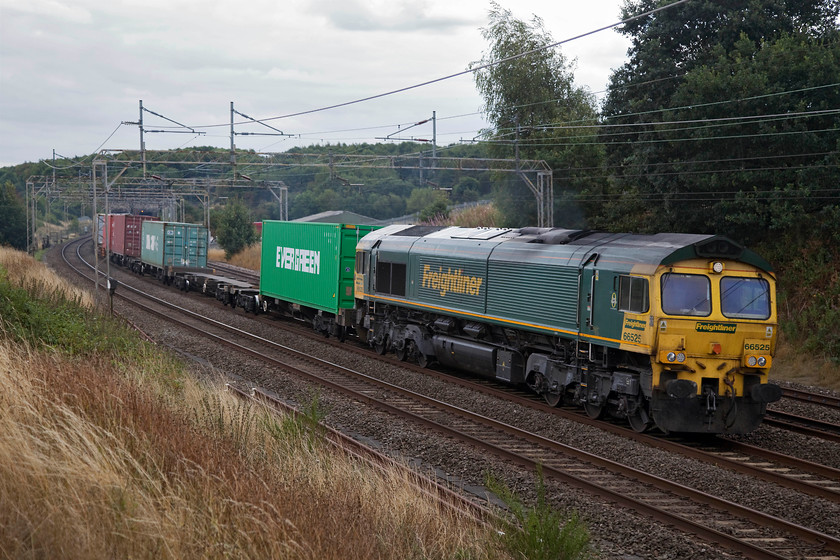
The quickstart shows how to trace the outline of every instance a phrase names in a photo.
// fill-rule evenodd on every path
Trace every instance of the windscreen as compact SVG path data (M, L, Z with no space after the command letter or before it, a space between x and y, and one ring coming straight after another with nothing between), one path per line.
M664 312L669 315L708 316L711 312L711 296L710 283L707 276L669 273L663 275L661 280L662 296L662 307Z
M722 311L725 317L747 319L766 319L770 317L770 299L769 284L765 279L753 278L723 277L721 282Z

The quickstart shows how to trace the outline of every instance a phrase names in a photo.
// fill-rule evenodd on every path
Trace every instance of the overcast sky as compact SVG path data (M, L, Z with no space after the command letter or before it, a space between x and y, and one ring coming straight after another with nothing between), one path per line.
M479 29L487 25L490 0L0 0L0 166L52 158L52 151L67 158L104 149L139 149L139 127L120 123L138 120L140 99L146 109L207 134L201 134L146 133L146 149L155 150L204 145L230 147L230 101L238 111L256 119L285 116L382 94L462 72L489 48ZM340 108L273 120L267 123L293 137L236 136L237 148L271 152L320 143L359 143L387 136L432 138L431 123L395 135L404 126L437 115L437 138L439 146L474 138L484 123L479 113L482 101L469 74L384 97ZM537 14L556 42L617 22L622 0L499 0L499 4L524 21ZM596 93L604 90L611 71L625 61L629 41L611 29L561 46L565 56L577 59L575 81ZM144 128L158 130L174 124L144 111ZM273 132L257 124L236 124L236 132Z

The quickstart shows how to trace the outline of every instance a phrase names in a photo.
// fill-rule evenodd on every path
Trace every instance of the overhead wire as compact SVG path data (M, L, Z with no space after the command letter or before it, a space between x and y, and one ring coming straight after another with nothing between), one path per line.
M79 167L85 162L89 160L93 155L83 156L82 159L70 165L63 167L54 166L49 163L49 160L41 160L48 168L56 170L64 170ZM116 133L123 124L122 121L112 132L91 154L97 154L102 148Z
M319 108L262 119L251 119L260 123L334 109L368 101L414 89L478 71L485 68L520 58L538 51L556 47L565 43L627 23L665 9L687 2L689 0L680 0L674 3L654 9L625 20L560 41L506 58L460 72L390 91L346 102ZM577 125L570 123L551 125L551 128L583 128L590 127L602 129L611 127L657 125L708 122L721 121L720 124L652 132L672 132L680 130L695 130L717 126L729 126L742 123L722 123L722 121L744 119L758 119L752 122L770 122L767 117L795 118L791 115L778 114L774 115L756 115L745 117L730 117L718 119L697 119L693 120L641 123ZM773 93L732 100L728 100L641 112L605 116L607 120L686 109L692 109L741 101L753 100L786 94L802 92L840 85L836 83L789 91ZM633 143L646 142L711 140L804 133L824 132L831 129L812 131L799 131L763 134L720 136L700 139L690 138L659 140L634 140ZM344 132L349 132L393 127L396 125L384 125L376 127L367 127L324 132L301 133L296 137L316 136ZM565 146L571 144L563 143L540 144L520 141L519 146ZM443 120L472 116L478 113L468 113L437 118ZM675 79L681 76L672 76L648 81L651 83L664 80ZM228 124L198 126L190 128L210 128L230 125ZM119 129L119 125L96 151L100 149ZM621 88L635 87L643 84L629 84ZM630 133L601 133L619 135ZM576 145L584 145L587 143L572 143ZM831 110L823 112L831 115ZM557 102L550 100L542 103ZM442 146L439 150L447 149Z
M389 91L353 100L322 107L271 117L242 122L233 124L247 124L251 122L262 123L331 110L361 103L401 93L477 72L484 69L525 57L540 51L552 49L567 43L631 22L680 5L688 2L690 0L678 0L669 4L655 8L629 18L549 44L515 54L500 60L490 62L458 72ZM189 127L197 129L228 127L231 123L203 125Z

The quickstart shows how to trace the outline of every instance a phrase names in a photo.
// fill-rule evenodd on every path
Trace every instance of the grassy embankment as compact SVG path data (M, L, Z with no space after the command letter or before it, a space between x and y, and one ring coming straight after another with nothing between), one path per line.
M442 510L415 491L402 474L376 472L324 446L301 421L283 420L237 401L218 387L202 385L184 372L183 367L115 322L96 313L89 294L71 287L25 254L0 247L0 551L8 558L488 558L512 558L516 544L498 539L495 532Z
M770 375L771 379L781 379L840 391L840 232L835 223L833 234L815 235L805 241L797 237L780 239L756 250L775 266L778 285L779 342Z

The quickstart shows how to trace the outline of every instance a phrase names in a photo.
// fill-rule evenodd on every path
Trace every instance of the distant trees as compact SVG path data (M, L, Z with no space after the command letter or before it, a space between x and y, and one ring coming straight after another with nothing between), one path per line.
M806 216L817 215L836 203L838 194L838 148L840 144L840 88L840 33L837 26L840 4L834 0L736 0L728 2L697 0L628 23L621 31L633 39L629 60L613 73L603 111L604 125L601 138L606 148L608 185L601 214L594 223L609 229L661 230L725 233L748 243L805 222ZM625 5L623 17L643 13L661 4L655 0L630 0Z
M11 181L6 181L0 189L0 245L9 245L18 249L25 250L27 241L26 222L26 216L24 204Z

